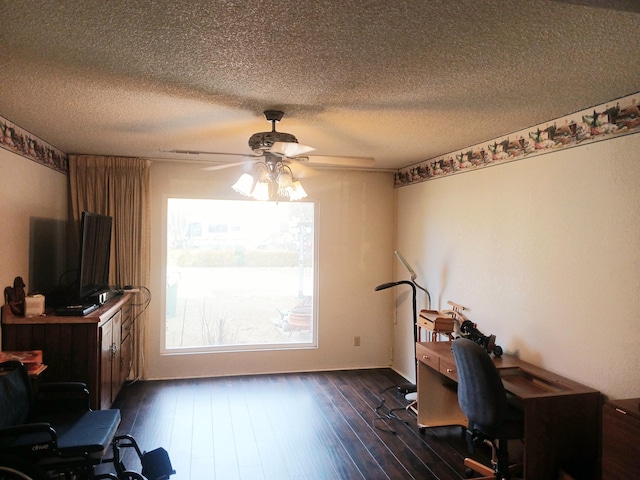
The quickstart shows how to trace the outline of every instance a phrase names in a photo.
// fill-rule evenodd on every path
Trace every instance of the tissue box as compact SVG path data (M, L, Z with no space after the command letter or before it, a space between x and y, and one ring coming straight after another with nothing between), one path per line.
M27 296L25 299L25 316L29 317L34 316L39 316L44 314L45 306L45 299L44 295L37 294L35 295Z

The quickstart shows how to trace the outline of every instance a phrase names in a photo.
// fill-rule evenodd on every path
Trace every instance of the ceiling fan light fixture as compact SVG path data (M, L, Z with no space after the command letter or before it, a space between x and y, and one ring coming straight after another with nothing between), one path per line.
M243 173L236 183L231 188L241 194L261 201L276 200L280 197L287 197L291 201L299 200L306 197L307 195L299 180L294 177L290 167L283 163L283 161L277 157L268 154L268 162L256 162L253 166L250 173Z
M252 196L252 192L255 190L256 181L252 175L245 172L232 187L233 190L245 196Z
M295 180L292 184L288 189L288 194L290 201L294 201L303 199L303 198L307 197L307 194L299 180Z
M279 189L283 189L291 187L293 183L293 179L292 175L289 171L283 170L284 171L280 172L277 178L277 181Z
M255 199L261 201L266 201L270 199L271 195L270 189L270 185L268 182L260 181L256 183L256 184L250 196Z

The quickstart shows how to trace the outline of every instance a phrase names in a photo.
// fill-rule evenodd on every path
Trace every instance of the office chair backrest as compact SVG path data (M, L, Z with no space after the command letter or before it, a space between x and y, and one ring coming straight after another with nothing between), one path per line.
M458 399L460 407L469 420L475 424L487 426L496 426L502 423L508 408L507 396L500 376L489 354L478 344L467 338L459 338L453 341L452 346L458 372Z
M0 378L0 428L21 424L25 422L31 410L32 400L31 382L25 367L19 362L11 361L0 364L4 373Z

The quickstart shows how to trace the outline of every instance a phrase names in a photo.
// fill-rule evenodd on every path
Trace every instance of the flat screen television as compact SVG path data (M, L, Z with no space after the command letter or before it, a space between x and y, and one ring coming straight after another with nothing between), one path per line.
M80 255L77 281L78 289L78 301L82 303L87 301L97 294L109 289L109 273L112 226L112 217L84 211L81 220Z

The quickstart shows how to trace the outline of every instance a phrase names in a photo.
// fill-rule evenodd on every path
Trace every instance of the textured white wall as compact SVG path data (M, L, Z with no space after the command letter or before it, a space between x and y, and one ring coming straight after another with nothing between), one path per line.
M418 280L428 287L433 298L432 308L448 309L447 300L469 307L468 315L485 334L496 333L498 343L508 352L517 354L523 359L597 389L612 398L640 397L640 161L640 135L636 134L398 189L397 216L397 246L418 273ZM394 367L408 375L412 375L411 329L399 324L396 328ZM403 315L409 315L407 302L401 302L399 308Z
M163 210L168 196L223 198L240 198L229 188L241 172L241 168L206 172L195 166L186 167L173 163L155 162L152 167L152 253L151 288L155 298L150 307L150 321L145 363L147 378L164 378L232 375L257 373L390 366L393 307L388 297L373 292L375 285L388 281L392 272L394 195L392 174L378 173L318 171L317 175L304 179L303 183L311 201L318 202L316 211L319 258L319 288L318 309L319 337L317 349L180 355L162 355L160 349L161 308L165 303L163 296L164 270L160 259L166 255L163 241L165 234ZM352 338L357 335L361 337L361 347L354 347Z

